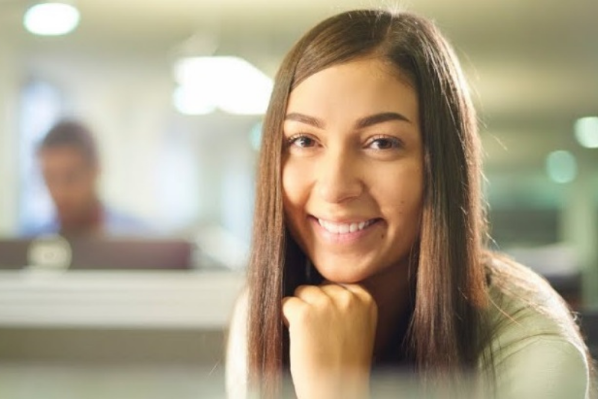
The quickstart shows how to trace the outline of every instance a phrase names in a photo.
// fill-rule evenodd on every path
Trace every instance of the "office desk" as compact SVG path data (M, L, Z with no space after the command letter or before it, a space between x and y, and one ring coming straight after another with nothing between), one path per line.
M220 359L223 349L223 333L229 321L234 302L244 283L244 276L230 272L170 271L70 271L59 273L32 271L5 271L0 273L0 360L86 361L90 362L107 361L211 363Z
M128 399L139 398L149 399L171 397L170 393L181 399L211 396L220 398L223 393L223 368L224 336L234 302L244 283L244 275L221 271L86 271L55 273L24 271L0 271L0 397L21 398L55 397L65 399L107 397Z
M199 329L222 329L228 322L233 304L244 282L243 274L221 271L203 272L197 271L71 271L54 273L41 271L2 271L0 275L0 327L60 328Z

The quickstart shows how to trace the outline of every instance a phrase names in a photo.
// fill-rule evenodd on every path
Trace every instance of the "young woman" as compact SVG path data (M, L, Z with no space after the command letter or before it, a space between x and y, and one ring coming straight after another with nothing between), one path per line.
M276 78L273 96L265 120L257 190L254 236L247 291L239 300L230 330L227 360L227 383L230 396L278 397L283 391L284 376L291 376L287 388L299 398L364 398L377 390L377 374L399 392L403 375L415 375L423 390L449 396L524 398L585 398L591 396L591 360L567 306L545 281L525 267L484 250L485 221L480 192L481 176L476 118L462 73L452 49L430 21L409 13L365 10L348 12L327 19L308 32L287 55Z

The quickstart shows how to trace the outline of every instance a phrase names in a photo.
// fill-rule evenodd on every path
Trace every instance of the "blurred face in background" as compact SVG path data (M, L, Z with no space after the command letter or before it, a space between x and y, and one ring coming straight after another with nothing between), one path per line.
M39 158L42 174L55 207L61 224L72 224L87 219L97 206L97 198L96 187L99 171L95 160L88 159L80 149L74 146L62 145L53 147L42 148L39 153Z

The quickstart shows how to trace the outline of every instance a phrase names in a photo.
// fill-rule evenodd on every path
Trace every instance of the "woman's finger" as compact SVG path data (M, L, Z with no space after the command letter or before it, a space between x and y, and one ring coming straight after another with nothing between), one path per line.
M358 284L342 284L341 286L345 289L351 292L356 295L362 300L368 302L373 300L372 295L362 286Z
M294 293L295 297L299 298L307 303L315 305L325 303L329 301L330 299L322 289L322 288L317 286L311 285L303 285L296 288Z
M306 305L306 303L297 297L290 296L282 298L282 311L283 321L286 326L289 327L291 323L295 318L297 314L299 314Z

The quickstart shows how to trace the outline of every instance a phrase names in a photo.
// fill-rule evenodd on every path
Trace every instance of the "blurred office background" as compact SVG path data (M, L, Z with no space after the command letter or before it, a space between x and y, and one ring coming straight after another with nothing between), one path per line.
M320 1L252 0L75 0L81 21L71 33L55 36L34 35L24 27L23 17L33 2L28 0L0 0L0 236L13 238L27 222L50 215L53 209L36 166L35 146L52 124L64 116L84 120L96 134L102 157L101 195L109 205L149 222L162 236L183 238L196 244L201 252L192 270L175 272L80 271L51 276L0 270L0 396L17 398L56 397L217 397L222 392L222 333L243 278L242 271L250 237L254 179L262 115L272 79L283 56L304 31L327 16L349 8L391 5L395 2L367 0ZM598 40L598 2L591 0L554 1L520 0L419 0L401 3L401 7L432 17L454 44L471 84L479 113L485 156L486 189L493 247L506 251L547 276L578 310L598 305ZM196 57L235 56L215 64Z

